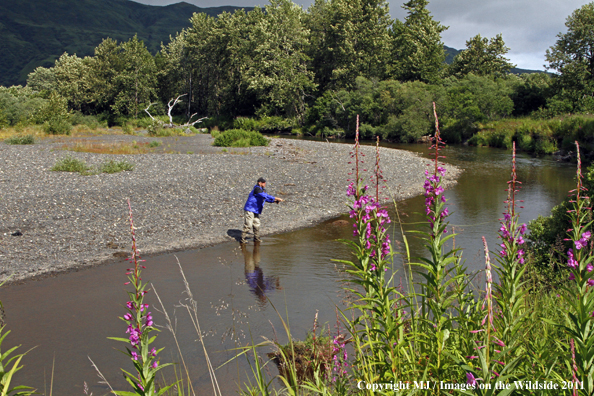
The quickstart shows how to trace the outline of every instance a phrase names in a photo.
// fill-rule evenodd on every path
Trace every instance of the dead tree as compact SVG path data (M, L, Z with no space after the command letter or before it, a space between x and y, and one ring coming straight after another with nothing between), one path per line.
M154 122L159 123L162 127L166 128L170 128L179 127L181 128L193 126L198 123L208 118L206 117L200 118L192 122L192 119L197 113L192 114L189 118L187 123L181 125L177 125L173 123L173 119L171 113L175 105L180 102L180 98L188 94L183 94L174 99L171 99L168 103L168 111L169 123L167 124L162 121L156 119L150 114L149 109L154 103L149 103L149 104L145 111L151 118Z

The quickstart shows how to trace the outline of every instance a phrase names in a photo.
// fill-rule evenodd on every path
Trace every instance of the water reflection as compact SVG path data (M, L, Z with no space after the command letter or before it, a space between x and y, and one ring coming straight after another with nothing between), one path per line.
M280 289L280 279L276 276L264 276L263 270L259 265L261 259L260 252L260 242L255 240L252 252L250 251L245 243L241 243L240 247L244 257L245 267L245 274L246 282L249 287L251 292L256 296L261 307L265 306L267 301L267 293Z

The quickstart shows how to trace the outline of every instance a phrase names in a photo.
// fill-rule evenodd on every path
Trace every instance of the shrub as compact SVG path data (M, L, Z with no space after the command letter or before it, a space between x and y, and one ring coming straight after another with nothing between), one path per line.
M89 115L84 115L79 112L75 112L70 118L70 122L73 126L76 125L84 125L94 130L102 126L97 117Z
M223 147L238 147L261 146L267 146L269 141L261 133L253 131L247 131L239 129L232 129L223 132L215 138L214 146ZM240 143L240 146L236 145Z
M9 138L5 140L5 144L19 145L34 144L35 142L34 136L30 134L26 135L17 135Z
M113 160L109 160L111 161L106 162L101 165L100 170L103 173L110 173L108 174L117 173L123 171L131 171L134 169L134 165L129 163L125 160L117 162Z
M127 122L122 125L122 131L126 134L130 135L134 134L134 128L132 124L128 122Z
M89 174L89 168L84 161L78 159L68 155L58 160L54 166L51 170L53 171L70 172L76 172L80 173L84 175Z
M56 117L51 119L43 124L43 128L45 133L55 135L70 135L72 129L72 125L67 119L63 118Z
M161 124L157 122L153 122L147 129L148 133L149 136L162 137L173 136L174 132L172 128L163 128Z
M149 147L152 148L159 147L162 143L160 141L154 140L150 142Z
M236 129L241 129L251 131L259 131L261 124L258 120L252 118L242 117L237 117L233 122L233 128Z
M218 127L216 126L214 126L210 131L211 137L215 138L215 139L220 135L220 131Z

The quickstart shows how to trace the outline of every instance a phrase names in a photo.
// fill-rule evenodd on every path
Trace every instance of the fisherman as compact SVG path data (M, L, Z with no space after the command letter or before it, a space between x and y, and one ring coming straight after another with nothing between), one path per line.
M253 229L254 237L254 241L260 242L260 236L259 232L260 228L260 215L263 209L264 201L272 203L277 203L285 200L269 195L265 192L266 180L262 177L258 179L256 184L250 193L244 207L244 225L240 242L244 244L246 243L246 235Z

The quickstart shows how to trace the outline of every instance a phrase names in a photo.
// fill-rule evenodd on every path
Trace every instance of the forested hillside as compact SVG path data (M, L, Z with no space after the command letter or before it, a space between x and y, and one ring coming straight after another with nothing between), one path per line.
M154 55L160 48L161 42L169 42L169 36L190 26L190 17L197 11L214 17L224 11L233 12L237 7L228 6L209 8L200 8L184 2L162 7L144 5L128 0L0 0L0 79L0 85L8 86L25 83L28 74L38 66L52 66L57 58L65 52L82 56L92 55L96 46L107 37L121 41L128 40L136 34Z

